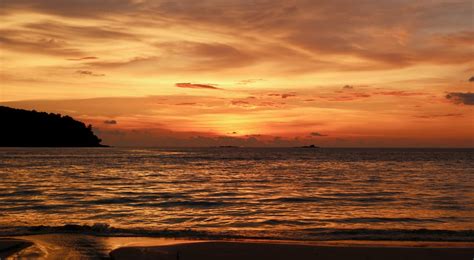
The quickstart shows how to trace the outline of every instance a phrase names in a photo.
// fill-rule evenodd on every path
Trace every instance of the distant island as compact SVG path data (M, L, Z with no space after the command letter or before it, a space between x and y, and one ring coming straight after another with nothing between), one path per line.
M316 146L312 144L313 145L305 146L301 146L301 148L312 148L316 149L317 148L321 148L318 146Z
M93 133L91 124L87 126L83 123L76 120L69 116L63 116L59 114L41 112L10 108L11 107L0 106L0 118L1 122L0 133L0 146L3 147L107 147L101 144L102 140Z

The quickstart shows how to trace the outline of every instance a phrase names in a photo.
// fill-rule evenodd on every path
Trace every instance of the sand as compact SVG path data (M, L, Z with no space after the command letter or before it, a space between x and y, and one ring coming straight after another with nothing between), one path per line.
M139 260L140 259L207 260L220 259L229 260L240 259L254 260L270 259L274 260L287 259L357 259L365 260L376 259L390 260L395 259L461 259L472 260L474 256L474 243L432 242L400 242L354 241L313 242L273 241L213 241L183 240L145 237L115 237L95 236L79 234L47 234L4 238L0 238L0 259L8 257L26 259L102 259L106 258Z
M329 246L286 244L234 242L224 242L212 241L214 242L192 243L165 246L145 247L125 247L117 249L111 252L111 257L116 260L127 259L139 259L188 260L215 260L219 259L232 260L256 260L269 259L273 260L294 259L342 259L346 260L353 259L367 260L372 259L382 259L386 260L399 259L447 259L451 260L458 259L472 260L474 256L474 248L464 248L404 247L372 246Z
M0 259L4 259L9 256L10 256L17 252L29 247L29 246L33 245L33 243L29 241L19 239L11 238L0 238Z

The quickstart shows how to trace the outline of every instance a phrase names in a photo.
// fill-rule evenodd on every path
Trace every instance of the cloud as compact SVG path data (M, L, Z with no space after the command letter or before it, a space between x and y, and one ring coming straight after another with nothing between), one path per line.
M324 137L329 135L325 135L318 132L313 132L309 134L311 135L309 136L318 137Z
M184 106L188 106L197 105L197 103L193 102L181 102L183 103L178 103L175 105Z
M281 94L281 96L284 100L285 99L289 97L294 97L297 95L295 94Z
M231 103L232 105L239 106L248 106L250 103L248 101L238 100L232 100Z
M189 44L193 39L183 36L179 47L168 48L177 52L183 51L183 56L190 52L204 59L210 58L206 65L212 62L215 66L242 66L251 64L258 60L271 60L276 58L285 64L288 59L280 59L287 54L298 55L299 62L293 62L295 67L312 64L311 70L316 69L314 56L339 55L363 59L361 65L347 65L344 58L332 62L338 67L352 67L360 69L377 68L381 65L396 66L409 66L420 62L437 63L446 63L469 62L470 46L474 38L470 23L472 16L470 1L455 1L450 2L427 1L414 5L406 1L387 1L367 0L355 5L349 0L331 1L250 1L246 0L226 2L218 0L193 1L189 0L174 1L126 0L105 1L77 0L62 1L58 0L2 0L2 12L9 14L29 12L59 16L63 19L83 17L102 23L94 28L87 27L85 32L82 26L71 26L72 32L85 36L112 38L122 37L124 31L133 32L136 27L155 26L176 31L185 26L190 35L197 35L199 40L205 39L198 32L210 32L208 36L223 35L222 39L208 38L216 42L196 42ZM59 26L43 21L40 26L36 25L30 29L49 29L53 32L63 31L68 25ZM445 45L440 39L464 43L460 48L441 48ZM149 40L162 38L158 35L153 35ZM239 38L231 43L230 38ZM109 24L121 25L115 28ZM314 33L314 28L318 28L318 33ZM420 47L419 42L426 43ZM259 55L265 53L274 55Z
M449 100L455 104L474 105L474 93L468 92L465 93L461 92L449 92L445 97Z
M358 100L359 99L363 99L371 97L371 94L359 92L350 92L342 94L343 95L339 94L343 91L336 91L337 95L331 96L320 96L320 98L325 99L329 101L339 101L341 102Z
M474 82L474 76L473 76L469 78L469 82Z
M9 30L0 30L0 44L2 44L2 48L12 51L25 53L23 52L45 55L68 56L79 56L84 54L81 50L72 46L66 41L58 39L53 37L41 36L30 35L26 33Z
M417 92L399 91L382 91L380 92L374 92L373 94L379 95L392 96L397 96L401 97L410 96L414 96L425 95L426 93Z
M176 64L174 69L197 71L211 70L211 71L245 67L253 64L262 57L253 51L249 50L248 45L240 46L242 43L229 43L227 44L211 42L183 41L169 41L167 42L159 42L153 45L156 47L155 53L156 52L160 53L160 58L164 59Z
M85 70L77 70L76 73L79 74L83 75L94 76L98 77L105 76L105 74L97 74L91 71Z
M93 60L98 59L97 57L93 56L85 56L87 57L75 58L68 58L67 60L71 61L75 61L88 60Z
M285 99L289 97L294 97L297 95L293 93L285 93L281 94L277 93L270 93L266 95L269 96L280 97L284 99Z
M237 82L237 84L242 85L248 85L259 81L263 81L263 79L244 79L246 80L241 80Z
M185 88L202 89L208 89L217 90L221 90L221 89L209 84L203 84L185 83L176 83L175 86L181 88Z
M474 31L462 31L460 32L453 33L451 34L445 35L441 37L442 41L454 47L462 45L471 46L474 44Z
M87 65L100 68L106 68L111 69L125 67L129 66L130 67L138 66L142 65L147 66L153 66L159 61L158 57L152 56L148 56L144 57L140 56L136 56L125 60L117 61L100 61L88 62Z
M464 114L458 113L448 113L446 114L442 114L426 115L421 115L415 116L416 118L429 119L435 118L452 117L459 117L463 115Z
M104 124L108 124L113 125L117 124L117 121L115 120L107 120L103 121Z
M354 87L350 85L346 85L342 88L348 90L350 89L353 89Z
M139 1L127 0L102 1L84 0L68 0L67 2L60 0L45 0L41 1L27 0L2 0L2 12L9 13L17 11L31 11L62 16L67 18L74 17L85 17L90 18L97 17L101 17L114 14L124 13L130 10L135 10L141 6Z
M51 35L57 37L62 37L66 36L73 35L75 39L79 38L102 39L125 39L132 40L136 39L135 36L127 32L124 32L123 28L102 27L92 26L88 26L70 25L59 22L42 22L38 23L32 23L24 25L24 28L31 31L32 33L40 35L45 34Z

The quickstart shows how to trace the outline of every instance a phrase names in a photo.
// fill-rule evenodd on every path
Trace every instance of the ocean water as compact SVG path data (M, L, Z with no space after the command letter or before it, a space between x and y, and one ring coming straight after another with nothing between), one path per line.
M437 240L474 241L474 149L312 149L290 148L210 148L153 149L133 148L0 148L0 235L57 232L79 232L118 235L128 234L162 236L208 238L260 238L306 240L351 239L396 240Z

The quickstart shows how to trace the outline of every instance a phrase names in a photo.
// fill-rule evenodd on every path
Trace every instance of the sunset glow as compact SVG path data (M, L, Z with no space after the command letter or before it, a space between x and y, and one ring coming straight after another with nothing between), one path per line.
M225 145L252 146L295 146L313 144L332 147L472 147L474 143L474 62L474 41L473 6L471 1L374 1L314 1L252 1L248 0L164 1L130 0L104 1L54 1L2 0L0 6L0 103L5 106L66 114L92 125L105 144L132 146L202 146Z

